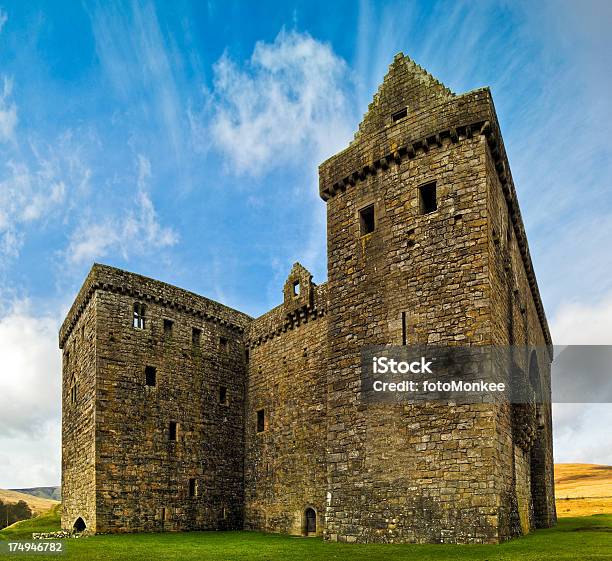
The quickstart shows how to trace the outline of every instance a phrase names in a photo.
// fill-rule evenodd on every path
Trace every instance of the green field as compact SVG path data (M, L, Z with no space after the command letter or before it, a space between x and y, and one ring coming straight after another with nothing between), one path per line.
M600 560L612 560L612 515L605 515L563 519L555 529L537 531L525 537L499 545L361 545L324 542L320 539L292 537L251 532L201 532L98 536L66 541L66 554L59 556L27 556L33 559L80 560L125 560L230 561L234 560L253 561L295 560L322 561L332 560L367 561L413 560L424 561L469 560L489 561L516 560L547 561L577 560L581 561ZM58 508L53 512L29 521L18 523L0 532L0 540L13 539L29 539L32 531L53 531L59 528ZM22 558L26 555L0 555L1 559Z

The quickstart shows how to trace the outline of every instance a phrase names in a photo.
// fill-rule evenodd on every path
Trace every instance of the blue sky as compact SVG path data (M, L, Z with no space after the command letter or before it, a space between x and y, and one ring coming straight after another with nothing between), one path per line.
M57 327L94 260L107 263L182 286L257 316L280 302L282 286L293 261L300 260L321 283L326 277L325 208L317 193L317 164L347 145L396 51L405 52L457 93L488 85L492 90L516 185L543 300L557 343L612 343L612 149L609 141L612 75L610 65L612 10L607 2L543 2L303 2L0 2L0 461L0 487L55 483L58 479L59 401ZM557 412L557 459L612 462L612 453L603 434L593 436L586 428L594 417L612 416L609 405L593 409L566 406Z

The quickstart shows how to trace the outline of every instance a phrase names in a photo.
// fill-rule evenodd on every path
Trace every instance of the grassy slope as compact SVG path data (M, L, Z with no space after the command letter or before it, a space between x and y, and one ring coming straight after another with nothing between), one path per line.
M598 515L589 517L563 519L557 528L537 531L525 537L496 546L412 545L363 545L328 543L312 538L297 538L253 532L204 532L99 536L66 541L66 554L60 558L67 560L100 561L140 560L145 561L163 560L168 561L271 561L275 560L340 561L392 561L396 560L433 561L471 560L482 561L575 561L600 561L612 559L612 515ZM57 507L53 512L33 520L18 523L0 532L0 539L28 539L32 531L51 531L60 527ZM17 557L1 555L0 559ZM37 560L48 557L36 555Z
M18 501L22 500L27 503L34 514L42 514L58 504L58 501L52 500L10 490L0 489L0 500L6 503L16 504Z
M589 464L555 464L555 492L557 500L557 512L560 517L573 516L580 516L603 513L612 513L612 466Z

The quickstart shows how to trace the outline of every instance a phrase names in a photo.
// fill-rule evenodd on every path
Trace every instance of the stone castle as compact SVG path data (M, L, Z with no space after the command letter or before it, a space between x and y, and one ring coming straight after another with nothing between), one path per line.
M309 535L345 542L496 543L555 523L551 405L516 406L509 403L450 404L438 402L403 405L363 403L360 394L360 350L366 345L518 345L551 348L551 339L532 264L510 169L489 88L456 95L401 52L393 61L350 146L319 166L320 194L327 207L328 281L316 286L309 271L296 262L283 288L283 303L257 319L181 288L103 265L94 265L61 327L59 340L63 353L63 528L92 532L129 532L228 529L248 529ZM549 396L551 356L539 357L517 357L516 369Z

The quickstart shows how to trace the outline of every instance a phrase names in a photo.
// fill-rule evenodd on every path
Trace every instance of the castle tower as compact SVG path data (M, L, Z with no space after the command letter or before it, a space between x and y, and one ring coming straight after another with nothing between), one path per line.
M70 310L60 332L60 346L64 352L62 422L62 528L97 533L222 529L241 529L243 525L243 444L246 365L244 335L251 317L187 291L141 276L95 263Z
M360 351L366 345L434 344L439 345L551 345L551 341L532 266L513 184L490 93L486 88L456 96L401 52L393 61L351 144L319 167L320 194L327 204L328 258L328 311L327 480L326 535L331 540L370 542L498 542L538 526L550 526L555 520L552 472L552 441L550 407L541 406L539 429L533 430L531 418L509 405L484 404L455 406L432 402L415 406L364 404L360 391ZM535 365L544 392L550 392L550 355ZM524 373L529 373L529 358L518 359L516 367Z

